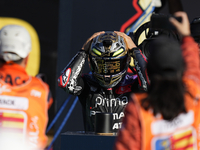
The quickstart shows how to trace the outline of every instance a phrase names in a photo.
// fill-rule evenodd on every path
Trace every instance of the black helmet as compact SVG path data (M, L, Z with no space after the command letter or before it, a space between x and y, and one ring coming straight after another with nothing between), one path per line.
M116 33L107 31L103 34L100 35L95 38L94 38L89 51L89 65L92 71L93 75L97 80L98 83L103 87L107 88L111 88L115 86L121 81L123 77L126 72L130 62L130 58L127 47L125 41L123 37L117 35Z

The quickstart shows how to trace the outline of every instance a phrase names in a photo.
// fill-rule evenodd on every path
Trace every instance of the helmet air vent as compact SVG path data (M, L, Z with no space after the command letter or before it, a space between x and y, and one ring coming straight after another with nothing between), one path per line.
M108 47L112 45L112 40L104 40L103 42L103 46Z

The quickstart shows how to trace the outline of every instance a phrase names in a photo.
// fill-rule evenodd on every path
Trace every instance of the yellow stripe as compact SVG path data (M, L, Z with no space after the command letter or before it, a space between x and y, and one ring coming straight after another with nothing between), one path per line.
M173 135L173 139L175 139L175 140L186 136L192 133L192 132L191 128L190 130L188 130L184 132Z
M4 111L3 116L4 117L10 117L15 118L19 118L23 119L25 117L21 114L17 113L5 113Z
M175 150L176 148L180 148L193 144L194 143L194 139L192 136L191 138L187 139L189 138L181 140L175 143L174 146Z
M2 127L16 128L23 128L24 123L18 122L7 121L3 121L2 123Z
M149 4L150 4L152 0L139 0L139 4L142 9L145 10Z
M194 148L192 146L191 148L187 148L186 150L194 150Z

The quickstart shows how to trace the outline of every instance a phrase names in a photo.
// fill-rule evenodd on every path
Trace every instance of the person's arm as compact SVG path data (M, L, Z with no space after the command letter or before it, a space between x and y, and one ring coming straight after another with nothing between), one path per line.
M139 86L142 90L146 91L148 90L149 82L148 76L146 70L146 65L147 61L146 59L139 48L137 48L135 44L131 38L131 37L126 35L126 34L121 32L115 31L118 35L122 36L126 41L127 46L129 50L130 54L133 58L134 59L134 63L137 75L138 75Z
M58 79L58 86L62 88L66 91L70 93L70 94L79 95L82 90L84 86L83 81L82 83L81 75L82 71L83 71L87 56L86 52L84 50L80 50L72 59L70 62L64 69L61 73L60 77Z
M97 36L105 32L103 30L102 32L98 32L93 34L84 44L82 48L72 59L69 63L64 69L61 73L60 77L58 79L58 86L62 87L63 89L71 94L75 95L79 95L80 94L84 87L84 82L81 76L86 60L89 50L92 40Z
M182 37L182 52L185 63L184 79L185 78L189 78L195 81L195 83L199 84L200 86L200 73L199 58L198 47L194 40L191 36L190 29L190 24L186 13L184 12L179 12L175 13L175 16L180 17L182 17L182 21L181 23L172 18L170 20L174 25L179 33Z
M137 75L138 75L139 86L140 88L141 89L145 91L147 91L150 83L149 80L147 73L146 66L147 61L145 57L142 53L140 49L138 48L133 48L133 49L129 51L131 51L131 55L134 59L134 63Z
M123 120L122 127L118 132L118 135L114 146L114 150L141 150L141 125L139 119L139 115L137 110L138 110L136 105L133 100L130 100L130 101L127 106L125 110L125 116Z
M196 83L200 85L200 74L199 57L198 47L197 45L192 37L184 37L182 41L182 52L184 60L186 65L185 67L184 78L188 78L194 80L195 82Z

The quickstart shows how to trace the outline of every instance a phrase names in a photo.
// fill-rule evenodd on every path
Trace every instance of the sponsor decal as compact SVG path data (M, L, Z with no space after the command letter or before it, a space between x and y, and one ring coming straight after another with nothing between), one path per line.
M120 108L123 107L128 104L128 100L127 96L124 96L120 98L106 99L108 98L98 97L95 99L95 103L93 108L91 106L90 109L90 116L94 116L97 113L103 112L101 111L96 111L93 109L97 108L102 108L100 107L107 108L104 110L111 108L112 108L113 111L115 109L115 107L119 107L120 105ZM119 109L121 110L119 113L119 110L118 109L116 110L115 111L115 112L113 112L113 125L112 127L113 131L120 129L122 126L122 121L121 121L124 116L125 116L123 110L124 109ZM117 111L118 111L117 113L116 111Z
M69 80L71 73L71 68L68 68L59 78L58 80L60 88L61 87L65 87L67 84Z
M29 105L29 102L27 98L26 97L22 97L10 96L0 95L0 108L5 108L14 109L23 110L27 110Z
M113 130L120 129L122 126L122 122L117 122L119 123L114 123L113 127L112 128Z
M119 112L121 113L113 113L113 120L118 120L124 117L124 115L125 117L124 112ZM95 115L97 114L95 113L102 113L99 111L95 111L91 110L90 112L90 116Z
M0 83L0 94L4 92L10 92L12 90L10 89L9 89L7 85L3 85L3 87Z
M153 135L168 133L171 133L176 131L176 129L191 125L194 121L194 113L193 111L189 111L188 113L183 114L183 113L181 114L172 121L161 120L153 122L151 125L151 130Z
M146 80L145 80L140 68L138 64L138 61L135 60L135 64L137 72L138 72L138 76L140 77L142 83L142 87L146 92L147 90L147 84Z
M124 118L124 112L120 112L119 114L117 113L113 113L113 120L117 120L122 118L123 116Z
M120 72L120 61L107 62L105 61L104 63L104 60L98 60L99 63L98 64L97 62L98 66L99 71L98 69L99 72L97 73L102 74L102 73L105 74L112 73L116 73Z
M31 130L28 134L29 134L29 140L28 138L29 143L32 148L36 148L38 144L39 135L39 131L38 120L39 119L38 116L35 116L31 118L31 122L30 122L29 126Z
M85 62L85 59L81 59L83 60L80 62L80 64L74 74L71 81L70 82L69 86L68 87L69 91L76 93L82 89L82 87L78 86L77 85L76 80L77 82L77 77L78 77L81 71L81 69L82 69Z
M31 91L30 95L36 97L40 98L42 93L39 91L35 90L31 90Z
M101 95L99 95L94 99L94 103L91 104L89 108L90 112L90 117L95 117L96 113L109 112L113 113L113 123L112 128L114 132L121 128L122 126L122 118L125 116L124 111L125 106L128 104L128 98L127 96L123 96L115 98L106 98ZM107 89L110 90L112 89Z
M123 96L120 100L120 98L113 98L109 100L109 99L98 96L99 97L96 97L95 101L95 105L94 107L102 106L109 107L124 106L128 104L128 100L127 96Z
M190 128L183 129L179 131L172 133L172 135L164 136L154 137L151 144L152 144L152 149L155 150L165 150L169 149L178 150L189 149L193 150L197 149L197 140L196 133L193 127L188 127Z

